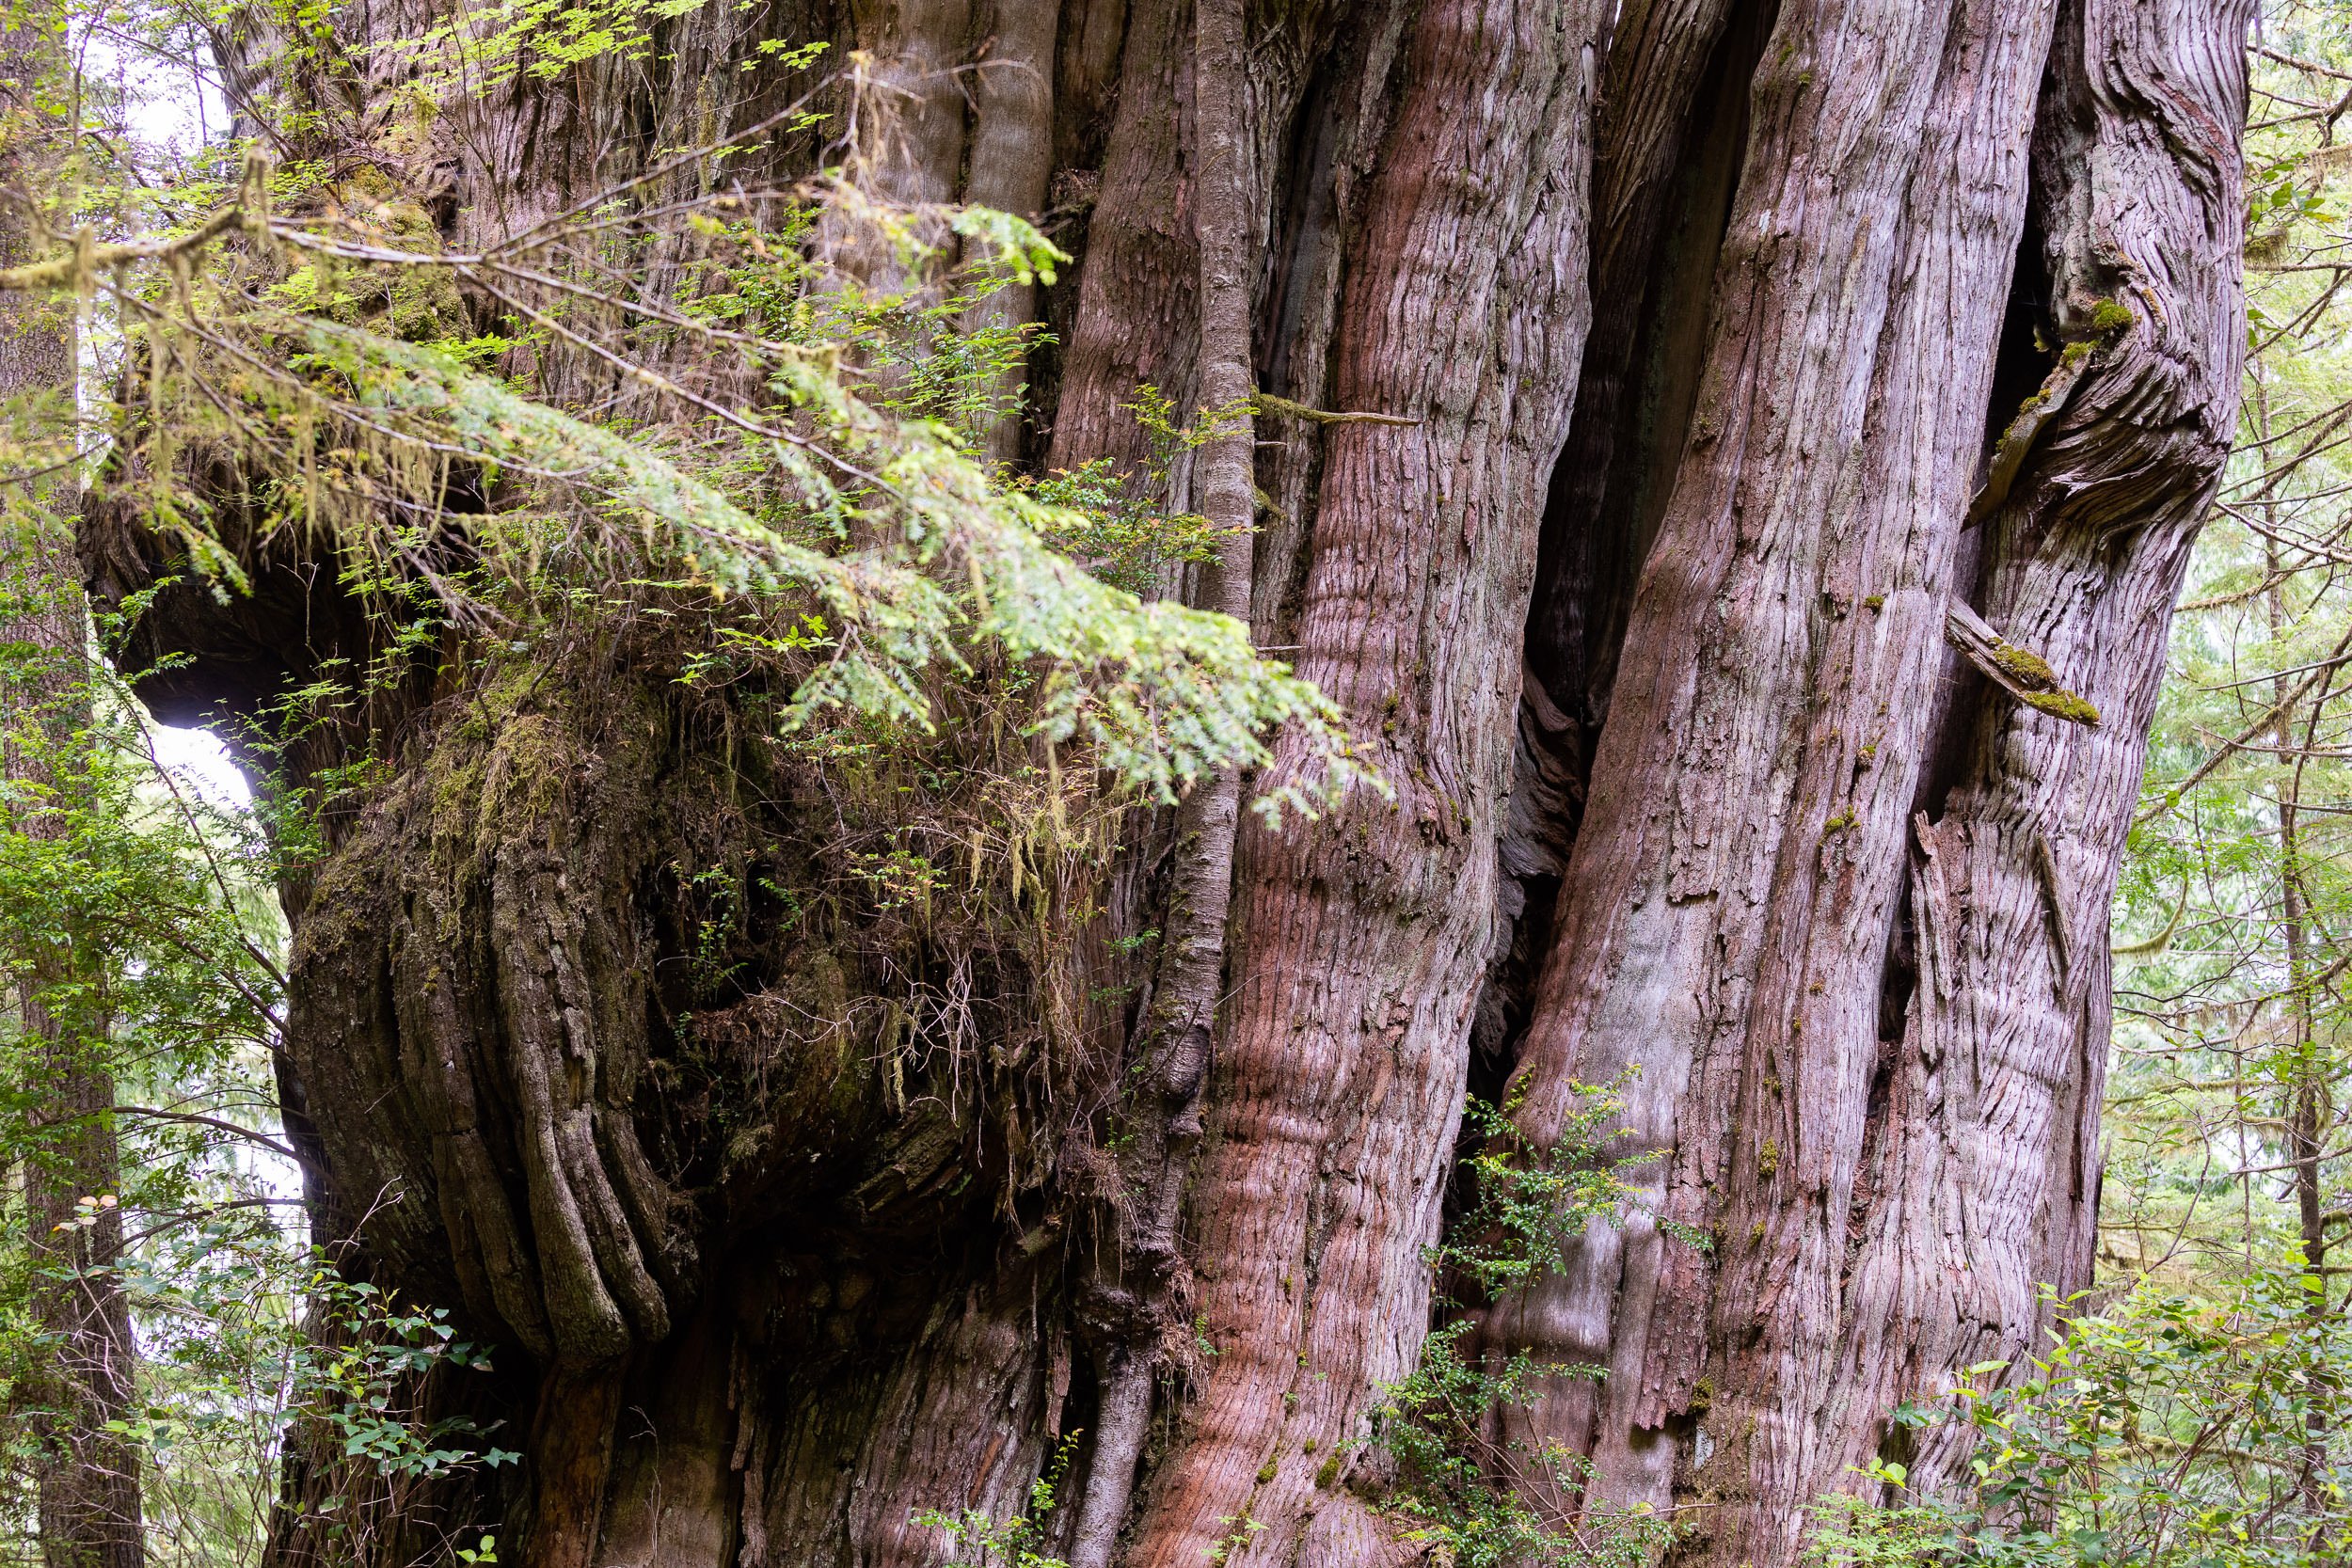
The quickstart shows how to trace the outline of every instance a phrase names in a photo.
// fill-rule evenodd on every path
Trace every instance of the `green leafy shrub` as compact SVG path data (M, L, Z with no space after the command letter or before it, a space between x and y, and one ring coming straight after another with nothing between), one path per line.
M1019 1513L1000 1519L986 1511L969 1508L954 1512L920 1510L912 1516L913 1524L944 1534L942 1568L1067 1568L1061 1560L1043 1553L1048 1520L1057 1506L1056 1486L1072 1451L1066 1443L1048 1473L1032 1483L1027 1508Z
M1530 1403L1537 1380L1599 1377L1600 1369L1535 1362L1522 1354L1494 1365L1471 1364L1462 1357L1462 1340L1472 1324L1462 1320L1431 1334L1414 1374L1386 1390L1378 1414L1378 1442L1396 1461L1398 1479L1390 1502L1409 1523L1406 1538L1430 1545L1460 1568L1619 1568L1646 1562L1672 1539L1668 1521L1653 1513L1584 1507L1582 1497L1589 1463L1557 1440L1518 1436L1507 1413Z
M2261 1568L2333 1560L2352 1544L2352 1330L2340 1312L2313 1309L2323 1300L2321 1279L2294 1261L2243 1272L2214 1297L2197 1297L2144 1279L2108 1308L2072 1319L2053 1348L2018 1376L1987 1388L1963 1387L1948 1418L1968 1424L1977 1443L1971 1474L1955 1495L1917 1497L1900 1465L1880 1463L1862 1476L1882 1498L1833 1497L1819 1505L1807 1561L1822 1565L1983 1564L1991 1568L2078 1568L2123 1562L2165 1568ZM1991 1380L2006 1370L1986 1362L1971 1377Z
M1600 1368L1534 1362L1528 1354L1470 1358L1463 1348L1476 1324L1463 1317L1430 1335L1413 1374L1383 1390L1373 1440L1395 1464L1388 1503L1407 1524L1406 1536L1459 1568L1612 1568L1647 1562L1674 1538L1671 1521L1647 1510L1614 1511L1586 1499L1587 1461L1557 1440L1525 1437L1511 1413L1531 1404L1542 1383L1601 1377ZM1470 1099L1464 1128L1470 1148L1460 1172L1470 1197L1445 1242L1429 1252L1431 1268L1479 1303L1493 1301L1557 1269L1563 1247L1596 1223L1619 1224L1633 1194L1624 1173L1653 1156L1615 1154L1626 1080L1580 1088L1558 1140L1537 1147L1513 1120L1517 1100L1496 1105Z

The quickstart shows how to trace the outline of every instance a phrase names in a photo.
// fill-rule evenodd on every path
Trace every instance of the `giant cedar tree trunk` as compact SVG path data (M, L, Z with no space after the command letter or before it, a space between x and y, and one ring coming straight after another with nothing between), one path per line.
M1037 207L1079 261L1055 287L991 303L1051 325L1027 422L990 440L1036 463L1140 462L1142 436L1119 406L1145 381L1209 404L1240 388L1406 423L1258 417L1258 537L1199 587L1329 691L1396 792L1272 832L1237 814L1230 779L1076 868L1056 897L1092 979L1138 989L1076 1055L1036 1049L1038 951L878 956L855 916L741 921L727 996L695 994L698 865L788 881L827 831L821 790L783 768L752 777L725 717L609 659L592 697L560 683L485 696L453 662L375 702L400 766L289 890L296 931L288 1112L332 1175L313 1201L370 1273L450 1305L510 1353L475 1408L518 1433L523 1474L445 1497L429 1527L497 1527L531 1564L913 1564L936 1549L914 1508L1012 1509L1068 1438L1063 1541L1079 1562L1188 1568L1246 1518L1235 1560L1329 1568L1410 1557L1382 1515L1367 1410L1433 1326L1430 1278L1466 1087L1517 1078L1526 1129L1550 1137L1574 1088L1632 1068L1630 1126L1653 1162L1646 1212L1572 1246L1558 1274L1484 1311L1485 1344L1604 1365L1509 1419L1592 1456L1597 1497L1680 1510L1684 1562L1788 1564L1806 1500L1907 1437L1889 1415L2042 1327L2035 1282L2088 1278L2106 1014L2106 916L2179 573L2225 448L2235 400L2243 0L867 0L679 18L651 61L511 85L404 152L410 195L457 245L538 219L668 146L772 108L733 68L769 37L855 42L903 110L866 166L889 192ZM167 594L144 635L199 657L152 686L167 711L244 713L372 635L322 575L272 556L239 606ZM2099 712L2016 702L1947 648L1955 606L2037 651ZM84 535L94 582L119 595L156 567L135 520L99 509ZM985 1060L924 1050L926 963L953 967ZM1177 476L1211 513L1248 507L1229 441ZM429 6L364 14L366 37L416 28ZM1914 1473L1952 1475L1956 1440L1931 1434ZM1156 962L1107 940L1167 928ZM223 48L265 71L266 39Z

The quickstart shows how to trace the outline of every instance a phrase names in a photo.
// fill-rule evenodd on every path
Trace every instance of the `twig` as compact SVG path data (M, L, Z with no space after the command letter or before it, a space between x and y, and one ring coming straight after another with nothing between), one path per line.
M1325 426L1356 423L1395 426L1417 426L1422 422L1417 419L1372 412L1322 410L1261 391L1254 394L1253 400L1258 409L1265 413L1297 419Z
M2101 723L2097 708L2086 699L2062 686L2046 659L2005 639L1971 607L1956 599L1947 610L1947 638L1975 668L2019 702L2061 720L2095 728Z

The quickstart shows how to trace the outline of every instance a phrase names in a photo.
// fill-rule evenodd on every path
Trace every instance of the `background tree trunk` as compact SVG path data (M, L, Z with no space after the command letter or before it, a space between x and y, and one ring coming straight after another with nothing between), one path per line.
M34 1426L45 1450L40 1464L39 1536L47 1568L136 1568L145 1561L138 1449L105 1429L133 1409L136 1353L127 1299L115 1267L121 1253L120 1173L103 1002L66 944L59 964L9 977L30 1062L29 1144L22 1171L31 1265L41 1274L31 1291L35 1324L52 1348L50 1376L23 1393L40 1414ZM61 836L78 736L90 727L89 626L72 531L78 478L72 464L9 486L0 503L0 707L13 735L0 740L0 776L24 789L23 829L37 839ZM0 396L29 415L37 466L48 468L78 445L65 409L30 401L70 394L76 341L69 304L14 293L0 303ZM0 76L15 128L0 155L0 179L15 189L49 189L60 162L57 129L35 94L63 89L52 74L59 61L48 17L35 12L0 30ZM13 204L0 215L0 265L17 265L36 256L31 216ZM76 1000L70 1017L50 1006L53 987ZM41 799L63 786L54 811Z
M28 1141L22 1169L30 1262L40 1273L30 1297L49 1374L21 1391L43 1450L39 1465L39 1537L47 1568L136 1568L145 1561L138 1449L106 1430L133 1411L137 1352L122 1281L114 1271L121 1254L120 1173L103 1000L71 958L10 979L29 1064ZM0 646L10 650L0 690L11 730L22 724L36 736L31 745L0 742L7 782L28 788L22 828L36 839L62 834L56 814L36 801L61 784L59 765L71 768L77 736L88 728L87 618L67 526L55 507L67 483L27 504L11 501L0 560ZM20 309L0 352L0 396L64 374L72 335L58 319L27 321ZM67 1017L50 1006L53 989L74 998Z
M1263 780L1218 780L1095 863L1060 867L1049 903L1104 982L1157 985L1073 1053L1038 1051L1039 953L884 949L853 912L787 923L749 890L806 874L832 831L819 779L742 760L727 722L654 671L498 694L430 667L370 718L398 765L298 885L289 1052L329 1181L318 1215L378 1276L451 1306L516 1354L469 1398L521 1434L523 1476L439 1498L435 1524L520 1535L530 1563L897 1564L936 1557L915 1508L1015 1510L1057 1449L1072 1458L1057 1526L1079 1564L1189 1568L1228 1539L1235 1560L1322 1568L1403 1559L1366 1423L1438 1315L1424 1249L1438 1238L1465 1093L1518 1085L1524 1130L1549 1141L1583 1084L1627 1070L1646 1205L1478 1323L1486 1347L1607 1366L1509 1418L1591 1456L1596 1500L1675 1510L1685 1562L1789 1564L1806 1503L1872 1452L1901 1452L1931 1481L1962 1458L1947 1437L1915 1453L1888 1416L2042 1326L2034 1283L2087 1280L2106 1000L2105 919L2177 580L2234 415L2243 7L2233 0L1641 0L860 4L678 17L643 75L599 61L560 88L523 79L461 112L406 175L447 242L467 246L580 199L645 154L772 111L781 87L711 99L765 39L854 41L899 108L862 149L869 177L896 195L998 201L1036 214L1079 260L1052 287L991 300L989 320L1043 320L1027 424L988 434L999 455L1141 468L1147 438L1121 404L1151 382L1194 409L1257 388L1284 400L1177 469L1177 501L1259 529L1195 588L1323 686L1395 791L1270 832L1237 807L1301 760L1285 741ZM167 594L140 635L196 658L151 686L160 711L242 713L370 642L364 620L293 559L265 558L238 607ZM2074 696L2018 702L1947 647L1955 605L2049 660ZM83 532L94 581L119 596L160 564L135 519L98 508ZM724 995L691 978L712 912L698 867L744 889ZM927 998L953 980L976 1022L939 1051ZM1156 965L1106 955L1165 930ZM549 366L584 401L603 372ZM1327 425L1295 407L1389 417Z

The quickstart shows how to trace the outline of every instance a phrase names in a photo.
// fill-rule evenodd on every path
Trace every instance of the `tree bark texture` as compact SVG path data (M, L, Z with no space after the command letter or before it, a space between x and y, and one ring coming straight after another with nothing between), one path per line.
M1613 1502L1671 1503L1680 1451L1668 1421L1688 1415L1710 1369L1710 1298L1753 1258L1760 1274L1722 1292L1754 1316L1761 1387L1753 1407L1718 1386L1709 1419L1757 1420L1740 1448L1767 1446L1817 1402L1812 1389L1776 1386L1826 1360L1876 1032L1877 985L1920 762L1959 525L1983 427L2002 300L2025 214L2026 145L2048 19L2036 8L1784 5L1757 71L1746 166L1717 268L1713 319L1691 433L1637 596L1519 1073L1530 1089L1520 1115L1537 1139L1552 1137L1567 1086L1635 1071L1627 1105L1635 1138L1663 1156L1644 1170L1657 1215L1716 1236L1711 1250L1675 1241L1645 1219L1595 1231L1565 1271L1497 1315L1501 1333L1563 1359L1605 1361L1606 1383L1564 1388L1538 1419L1590 1452ZM1773 1489L1792 1529L1805 1490ZM1717 1505L1700 1528L1723 1528L1744 1511Z
M1441 1317L1425 1253L1443 1227L1465 1093L1516 1091L1522 1129L1548 1142L1584 1085L1625 1073L1643 1202L1521 1293L1480 1309L1473 1344L1606 1367L1503 1418L1591 1458L1593 1501L1673 1511L1681 1563L1792 1564L1806 1504L1878 1451L1951 1476L1957 1440L1890 1427L1895 1405L2035 1343L2043 1283L2088 1282L2106 1018L2106 918L2178 579L2233 426L2238 366L2243 0L1311 0L863 1L677 18L642 74L599 63L562 88L522 81L451 118L407 175L453 245L541 219L662 147L771 113L780 91L732 69L767 39L836 39L897 110L859 133L867 175L895 197L997 202L1038 217L1077 259L1055 285L991 300L989 320L1043 322L1025 421L987 437L1008 461L1142 467L1146 437L1123 405L1148 382L1193 409L1279 397L1178 470L1179 499L1246 533L1190 587L1322 685L1394 791L1270 830L1239 808L1304 760L1287 738L1263 779L1211 781L1093 859L1044 868L1033 897L1109 995L1068 1050L1041 1013L1052 954L1022 942L928 947L850 903L795 916L757 891L814 878L841 817L820 770L748 754L724 711L607 650L592 688L474 689L461 664L424 669L373 721L398 765L295 884L290 1094L330 1176L315 1203L373 1274L454 1307L512 1354L470 1400L520 1435L522 1475L441 1498L442 1525L497 1526L532 1564L887 1565L936 1560L916 1508L1015 1510L1057 1452L1068 1456L1053 1544L1082 1567L1191 1568L1226 1542L1232 1561L1317 1568L1406 1560L1370 1416ZM153 691L170 711L245 713L371 635L299 560L268 559L240 607L167 593L141 637L197 657ZM1955 603L2049 660L2099 722L2016 701L1947 647ZM161 563L135 518L97 508L83 531L93 583L119 596ZM586 401L604 372L549 367Z
M1788 1560L1808 1500L1886 1441L1894 1404L1947 1386L1958 1367L2030 1351L2046 1316L2033 1283L2087 1284L2106 1009L2105 917L2162 657L2161 623L2225 448L2237 372L2235 162L2212 151L2172 165L2154 200L2110 170L2169 135L2224 146L2243 115L2242 12L2176 16L2005 6L1841 12L1785 5L1757 78L1748 163L1719 271L1708 363L1673 499L1647 559L1522 1064L1526 1122L1541 1137L1571 1084L1639 1069L1629 1100L1636 1139L1658 1152L1656 1212L1712 1238L1705 1250L1640 1222L1592 1233L1563 1273L1496 1315L1502 1339L1612 1369L1604 1384L1564 1386L1534 1421L1589 1452L1611 1499L1692 1509L1691 1560ZM1994 379L1997 309L2027 213L2027 138L2058 335L2087 345L2101 293L2168 287L2127 338L2089 347L2092 371L1981 541L1962 537ZM2084 687L2109 720L2094 731L1962 683L1942 645L1942 606L1957 592Z

